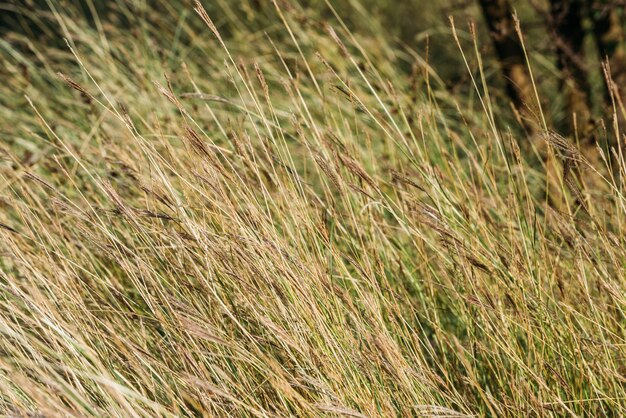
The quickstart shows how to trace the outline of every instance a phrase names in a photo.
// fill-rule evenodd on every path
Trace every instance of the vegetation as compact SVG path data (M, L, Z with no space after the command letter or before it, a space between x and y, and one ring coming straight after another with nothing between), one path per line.
M17 5L9 11L21 15L0 37L0 208L0 412L12 417L297 416L623 416L626 412L626 170L619 122L626 114L616 83L605 95L600 58L587 60L585 107L594 124L586 132L556 128L575 115L567 105L572 90L562 88L561 73L581 81L559 43L554 61L544 39L525 19L535 11L526 4L512 20L529 84L519 90L503 81L479 4L471 4L449 22L421 2L293 1L112 1L107 4L49 1L26 19ZM621 56L623 45L613 42L604 55ZM407 36L411 15L420 29ZM590 99L607 96L608 109Z

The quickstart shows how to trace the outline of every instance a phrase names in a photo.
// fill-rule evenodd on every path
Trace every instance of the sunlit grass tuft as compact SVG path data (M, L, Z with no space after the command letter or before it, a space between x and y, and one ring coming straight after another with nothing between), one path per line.
M382 34L351 33L338 16L324 20L314 11L283 2L256 10L252 1L241 14L227 2L217 2L222 13L167 2L156 9L118 10L125 27L98 20L96 25L69 7L41 17L55 23L68 42L55 46L14 34L1 41L0 130L3 139L0 192L0 408L10 416L367 416L621 416L625 411L625 203L621 179L625 163L599 151L600 159L590 162L565 137L543 131L532 141L513 121L507 104L479 83L468 93L451 94L424 55L400 50ZM545 188L551 177L529 148L551 153L561 168L548 197ZM479 72L470 56L467 70Z

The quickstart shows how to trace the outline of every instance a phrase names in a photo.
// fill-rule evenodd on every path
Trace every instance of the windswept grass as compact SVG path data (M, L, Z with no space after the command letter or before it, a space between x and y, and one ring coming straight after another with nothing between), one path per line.
M464 93L451 94L423 54L396 47L382 32L352 32L326 6L326 18L291 1L272 4L245 2L237 9L227 1L215 1L208 13L202 6L163 2L157 8L119 9L118 20L90 19L68 7L40 16L61 35L46 44L13 33L1 40L0 129L3 149L0 182L0 408L7 416L348 416L620 416L626 413L626 240L626 200L621 179L626 166L618 150L611 160L605 145L616 137L608 119L597 158L588 161L572 140L545 130L532 139L516 124L500 93L487 90L484 63L479 68L470 34L458 31L474 82ZM537 156L546 151L566 169L553 176Z

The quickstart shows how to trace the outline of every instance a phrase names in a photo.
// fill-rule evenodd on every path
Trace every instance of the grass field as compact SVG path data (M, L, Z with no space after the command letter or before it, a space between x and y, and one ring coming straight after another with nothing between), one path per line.
M527 38L528 61L538 82L533 116L539 129L531 133L518 123L503 91L496 62L489 58L480 20L475 32L457 17L454 31L445 19L415 34L413 46L397 38L407 26L388 27L393 18L413 10L373 11L372 4L345 0L334 8L322 1L234 2L115 2L116 13L107 14L52 1L35 17L40 33L10 30L0 40L0 412L9 417L302 416L312 417L621 416L626 415L626 200L622 178L626 172L614 115L624 111L617 103L597 127L598 146L591 152L579 152L579 137L561 137L552 127L565 113L562 94L550 80L554 70L532 35ZM436 18L423 12L420 25Z

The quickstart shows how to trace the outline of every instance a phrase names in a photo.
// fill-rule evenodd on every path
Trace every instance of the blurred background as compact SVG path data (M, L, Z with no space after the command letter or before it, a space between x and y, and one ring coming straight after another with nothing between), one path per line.
M455 93L468 90L470 77L452 35L450 18L454 18L461 44L471 50L476 48L484 61L484 75L498 98L507 101L523 115L532 112L528 107L532 100L526 62L512 18L513 12L517 15L540 96L550 98L543 105L553 124L564 133L592 131L597 121L612 104L601 61L609 57L613 79L618 87L626 82L626 55L624 49L624 0L456 0L432 1L344 0L329 2L325 0L304 0L297 2L280 0L282 8L295 10L302 15L302 24L313 25L328 21L337 23L338 17L353 32L363 37L381 38L405 55L394 53L393 65L411 74L416 54L429 62L446 88ZM184 31L176 31L176 23L188 18L192 8L190 1L136 0L25 0L0 3L0 25L4 42L26 46L28 39L63 47L63 27L57 24L56 14L75 15L78 20L87 17L94 28L112 26L120 29L127 28L129 35L136 36L142 25L135 25L133 19L161 19L162 36L154 37L156 42L169 41L175 38L178 45L189 45L192 41ZM257 0L204 0L203 4L218 26L223 36L237 35L236 25L246 26L246 32L270 33L279 28L275 8L271 1ZM165 49L173 47L166 43L160 46Z

